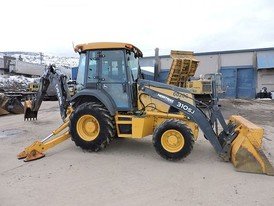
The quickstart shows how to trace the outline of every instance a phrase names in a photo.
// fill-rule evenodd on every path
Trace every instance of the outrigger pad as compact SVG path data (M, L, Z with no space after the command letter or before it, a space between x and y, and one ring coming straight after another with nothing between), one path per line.
M32 150L27 156L24 160L24 162L25 162L36 160L44 157L46 156L42 153L36 150Z
M232 143L231 156L231 161L237 171L255 173L265 174L270 175L274 175L274 171L273 167L267 158L263 151L261 147L263 135L264 132L262 128L256 125L241 116L233 115L228 119L236 125L235 131L239 132L238 135Z
M17 155L18 160L19 159L23 159L27 157L27 153L24 151L20 153Z
M17 157L19 159L24 159L24 163L25 162L36 160L44 157L45 155L41 152L38 151L34 149L29 152L26 152L25 150L18 154Z

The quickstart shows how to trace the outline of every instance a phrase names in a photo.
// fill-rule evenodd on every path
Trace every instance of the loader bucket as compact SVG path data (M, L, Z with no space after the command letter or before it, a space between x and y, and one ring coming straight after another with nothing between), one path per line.
M16 114L23 114L24 110L24 108L20 100L16 98L11 98L9 101L8 107L8 111L11 113Z
M231 154L231 161L237 171L255 173L265 174L270 175L274 175L274 171L273 167L266 156L261 147L264 130L260 127L247 120L241 116L233 115L228 119L236 125L235 131L239 134L232 143Z
M7 97L2 93L0 93L0 115L4 115L9 113L7 110L8 101L9 101Z
M26 100L24 103L24 120L28 120L37 119L37 111L32 111L32 101L30 100Z
M9 114L9 112L4 109L0 107L0 117L2 115Z

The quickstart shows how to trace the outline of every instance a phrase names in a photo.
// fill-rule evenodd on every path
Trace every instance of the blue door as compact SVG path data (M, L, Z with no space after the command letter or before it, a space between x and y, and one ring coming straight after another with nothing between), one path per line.
M237 98L255 98L255 88L254 73L254 69L252 68L239 68L237 71Z
M236 94L237 78L237 69L235 68L223 68L225 69L221 69L223 85L223 88L225 92L221 97L228 98L236 98Z
M255 72L253 68L251 67L223 67L220 72L222 73L223 81L223 88L226 92L220 97L227 98L255 98L255 92L256 94L255 85Z

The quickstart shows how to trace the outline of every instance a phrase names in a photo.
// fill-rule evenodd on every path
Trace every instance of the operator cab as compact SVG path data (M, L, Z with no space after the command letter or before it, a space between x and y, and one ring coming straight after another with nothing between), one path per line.
M142 55L141 51L137 48L130 44L118 43L92 43L88 44L75 46L80 54L80 58L77 77L77 92L88 90L97 94L99 91L110 100L116 111L131 111L137 107L136 82L140 75L140 68L138 58L143 56Z

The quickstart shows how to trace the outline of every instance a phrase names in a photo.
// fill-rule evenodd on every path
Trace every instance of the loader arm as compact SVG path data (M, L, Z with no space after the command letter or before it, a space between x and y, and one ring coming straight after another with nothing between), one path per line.
M153 98L157 99L181 111L185 114L187 118L197 123L200 128L203 132L205 136L210 142L220 157L227 161L229 160L231 147L230 148L230 144L237 135L233 131L229 131L229 127L225 123L225 121L218 107L211 108L211 112L212 114L210 119L199 109L193 105L181 100L154 90L149 87L146 83L142 84L141 82L139 89ZM224 132L221 133L221 135L216 134L213 127L213 123L218 119L222 126ZM183 95L185 94L180 94Z
M67 83L66 82L67 78L65 74L64 74L58 70L56 70L54 65L50 65L40 79L41 84L40 88L35 97L34 100L27 100L25 103L24 120L38 119L37 118L38 111L40 107L50 84L53 84L56 90L58 100L59 104L60 112L62 119L64 120L66 116L66 111L70 103L71 99Z
M176 109L183 112L187 118L197 123L197 124L203 132L205 137L212 145L219 156L225 161L231 161L237 171L274 175L274 169L269 160L268 160L261 147L263 135L263 128L261 128L251 122L240 116L234 115L231 116L227 125L222 114L217 104L217 98L214 103L210 108L210 114L208 118L200 109L189 103L174 97L154 90L150 88L149 81L139 81L139 89L148 95L167 104ZM217 124L218 120L224 130L218 134L217 128L214 132L214 124ZM183 96L185 94L179 93Z

